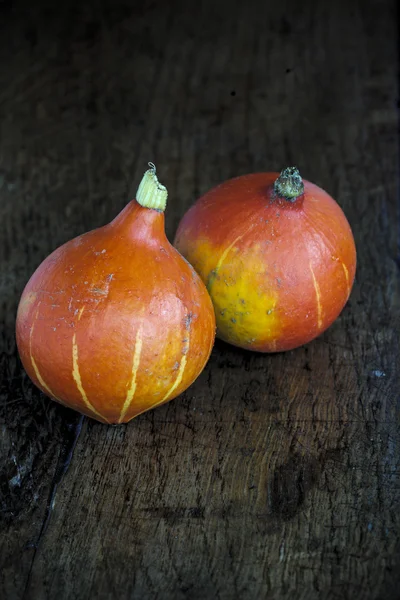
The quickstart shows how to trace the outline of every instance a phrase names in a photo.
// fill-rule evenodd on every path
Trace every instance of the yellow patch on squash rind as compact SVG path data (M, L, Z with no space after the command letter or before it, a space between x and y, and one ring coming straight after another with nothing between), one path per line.
M277 312L278 294L268 282L267 266L257 254L247 252L245 257L240 249L231 244L220 256L208 242L204 241L197 244L195 254L189 253L186 257L192 264L206 284L214 305L217 327L217 336L231 343L249 347L265 344L273 345L280 332L280 323Z

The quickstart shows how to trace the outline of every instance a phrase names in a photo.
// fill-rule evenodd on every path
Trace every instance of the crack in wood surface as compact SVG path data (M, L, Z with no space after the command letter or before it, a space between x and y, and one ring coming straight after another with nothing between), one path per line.
M41 541L46 533L48 526L49 526L58 488L67 472L72 460L75 448L81 433L85 416L81 416L76 418L75 424L69 427L68 437L61 446L55 471L51 483L44 515L38 537L32 544L33 550L33 555L23 595L24 600L29 597L29 588L33 569Z

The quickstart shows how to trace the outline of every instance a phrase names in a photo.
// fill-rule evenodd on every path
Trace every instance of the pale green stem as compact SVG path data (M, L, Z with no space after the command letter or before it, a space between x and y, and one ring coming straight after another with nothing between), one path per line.
M165 211L168 194L166 187L164 185L160 184L156 175L156 168L153 163L149 163L150 169L146 171L137 190L136 199L139 204L144 207L157 210L162 212Z

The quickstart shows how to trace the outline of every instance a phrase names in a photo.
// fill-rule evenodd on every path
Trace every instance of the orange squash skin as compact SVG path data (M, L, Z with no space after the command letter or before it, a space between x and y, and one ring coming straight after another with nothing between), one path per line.
M304 180L304 193L292 202L276 195L273 185L280 173L258 173L234 178L216 187L199 199L183 218L178 228L174 244L179 251L192 264L207 286L215 308L217 325L217 337L242 348L263 352L275 352L293 349L312 340L329 327L341 312L351 292L356 270L356 248L349 224L339 205L321 188Z
M191 266L184 260L167 240L164 230L164 213L143 207L133 199L110 224L82 235L58 248L41 264L29 281L22 295L18 310L16 328L17 343L23 366L34 383L46 394L57 401L102 422L109 423L127 422L139 414L176 397L197 378L209 358L215 337L215 318L211 301L204 285Z

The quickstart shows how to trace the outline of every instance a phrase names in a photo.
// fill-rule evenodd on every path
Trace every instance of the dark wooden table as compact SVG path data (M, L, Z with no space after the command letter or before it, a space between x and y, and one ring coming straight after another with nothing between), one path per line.
M395 1L277 2L197 2L150 0L140 6L132 2L97 3L0 3L0 429L1 599L124 599L195 600L311 599L392 600L400 597L399 272L398 147L397 35ZM149 159L156 163L161 180L170 191L166 230L171 239L182 214L195 198L217 183L234 175L297 164L304 176L328 190L341 204L354 230L359 258L356 284L348 305L337 322L321 337L305 347L284 354L258 355L217 342L208 365L196 383L179 398L120 427L106 427L50 402L30 383L20 364L14 338L15 313L20 295L30 274L51 251L69 238L110 221L133 195Z

